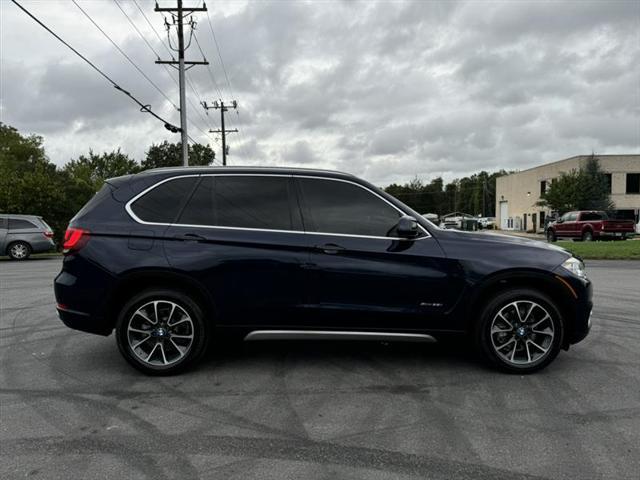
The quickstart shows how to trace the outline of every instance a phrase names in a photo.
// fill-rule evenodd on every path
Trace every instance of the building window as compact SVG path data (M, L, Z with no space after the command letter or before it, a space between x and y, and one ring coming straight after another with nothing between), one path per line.
M626 194L640 193L640 173L627 173L626 178Z
M540 182L540 197L543 197L547 190L547 182L548 181L544 180Z
M608 192L611 193L612 193L612 174L610 173L606 173L604 174L608 188Z

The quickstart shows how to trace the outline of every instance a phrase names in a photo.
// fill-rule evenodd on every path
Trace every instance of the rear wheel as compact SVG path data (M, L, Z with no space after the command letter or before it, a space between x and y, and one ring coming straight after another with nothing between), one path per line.
M593 241L593 234L590 230L586 230L582 235L582 240L586 242L589 241Z
M122 354L129 363L142 372L152 375L169 375L179 373L199 359L205 351L208 340L208 330L201 307L189 296L180 292L165 290L148 290L132 298L122 309L116 326L116 337L118 346Z
M13 243L8 247L7 252L9 257L14 260L26 260L30 256L31 252L31 248L29 244L25 242L19 241Z
M501 293L489 302L482 312L476 333L477 346L483 357L493 365L507 372L525 374L537 371L547 366L559 354L564 333L562 317L558 309L548 297L534 290L522 289Z

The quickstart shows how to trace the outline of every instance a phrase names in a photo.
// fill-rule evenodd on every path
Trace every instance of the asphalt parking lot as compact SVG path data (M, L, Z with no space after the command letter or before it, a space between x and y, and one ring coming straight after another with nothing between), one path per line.
M60 266L60 258L21 262L0 261L0 478L85 479L141 478L284 479L339 478L357 479L560 478L638 478L640 463L640 262L590 261L586 268L595 285L594 327L588 339L561 355L546 371L526 377L501 374L479 364L463 343L450 345L342 343L258 343L233 345L210 355L196 370L172 378L147 378L128 366L117 351L114 339L71 331L58 322L51 283Z

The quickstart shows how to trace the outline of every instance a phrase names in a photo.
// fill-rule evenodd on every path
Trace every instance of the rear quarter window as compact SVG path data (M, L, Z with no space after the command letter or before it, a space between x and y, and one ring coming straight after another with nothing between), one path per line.
M9 230L33 229L39 228L33 223L29 221L23 219L19 219L9 218L8 224Z
M193 176L171 179L156 186L130 204L130 209L137 218L145 222L158 223L174 223L177 216L190 196L198 177Z

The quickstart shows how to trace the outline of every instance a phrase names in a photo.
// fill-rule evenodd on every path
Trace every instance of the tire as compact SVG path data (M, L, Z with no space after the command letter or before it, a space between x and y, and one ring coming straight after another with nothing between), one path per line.
M178 374L198 361L206 350L210 334L201 306L184 292L162 289L145 290L134 297L124 305L120 312L116 326L116 340L120 352L131 365L145 374L158 376Z
M476 347L484 359L493 366L510 373L527 374L541 370L554 360L562 347L564 332L564 322L558 309L550 298L536 290L528 289L517 289L497 294L483 309L475 332Z
M18 241L11 243L7 249L7 253L9 257L13 260L24 260L28 259L32 251L31 247L28 243L21 241Z
M555 232L551 229L548 229L547 232L547 241L551 243L555 242L557 239Z
M583 232L582 237L582 241L588 242L593 241L594 237L593 238L593 233L589 230L587 230Z

